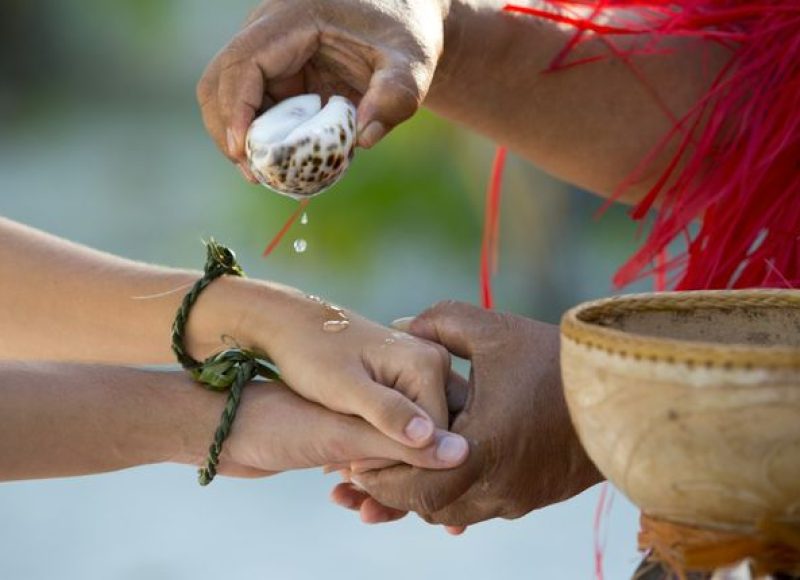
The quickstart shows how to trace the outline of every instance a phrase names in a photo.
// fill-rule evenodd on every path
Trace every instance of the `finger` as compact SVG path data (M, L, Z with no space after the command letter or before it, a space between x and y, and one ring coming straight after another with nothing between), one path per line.
M359 511L363 503L369 498L368 494L358 489L350 483L340 483L334 487L331 493L330 498L333 503L343 508L355 511Z
M471 359L477 348L486 336L490 334L497 321L496 314L473 305L467 303L454 301L445 301L435 305L414 318L409 325L409 332L414 335L443 345L448 351L462 358Z
M218 113L225 128L226 134L226 154L233 161L242 164L246 162L245 142L247 131L254 119L257 111L261 108L264 98L264 83L262 71L252 60L247 59L237 62L231 62L220 72L218 92Z
M280 471L296 468L304 468L369 459L383 458L431 469L446 469L462 463L469 451L467 443L462 437L442 431L436 431L433 438L435 443L419 450L402 444L384 435L360 418L337 413L301 398L281 384L266 384L246 395L252 403L241 406L238 422L244 427L230 435L230 449L240 449L255 465L271 470ZM281 445L268 444L271 441L284 441ZM382 391L392 391L382 386Z
M368 496L360 505L360 515L363 522L369 524L373 524L386 523L399 520L406 516L408 512L387 507L381 504L372 498Z
M454 536L460 536L466 531L467 527L465 526L445 526L447 533Z
M430 85L430 72L420 65L415 65L407 60L396 58L395 60L379 63L361 102L358 109L358 124L359 146L366 148L372 147L397 125L413 116L419 108Z
M289 98L297 96L306 92L306 83L303 74L299 73L288 78L271 80L268 84L267 88L267 92L274 102L280 102Z
M323 466L322 469L324 476L335 472L348 471L350 470L350 462L341 462L334 464L328 464Z
M475 486L451 504L436 512L425 514L424 519L432 524L438 524L457 529L499 517L507 517L501 502L494 501L489 498L484 497L485 491L479 486Z
M257 184L259 182L252 173L244 161L237 166L241 173L244 178L248 181L253 184Z
M229 148L227 142L225 124L220 113L217 98L220 63L217 55L204 72L196 88L196 97L204 124L207 131L218 148L227 156Z
M396 330L409 333L410 327L415 317L401 317L391 322L390 326Z
M375 455L370 458L353 462L356 466L360 463L365 463L369 461L373 461L384 469L388 468L387 463L404 463L408 465L430 470L448 470L459 466L467 459L469 452L469 446L467 442L462 436L437 429L432 444L422 449L414 449L393 443L400 455L395 457L396 461L384 462L380 457L390 457L383 455ZM356 471L351 469L352 474L355 475Z
M397 465L398 465L398 462L384 459L368 459L352 462L349 467L349 468L352 473L357 474L375 470L383 469Z
M312 25L300 26L289 26L279 18L263 17L254 21L234 38L220 57L220 70L218 82L218 114L222 119L226 131L227 153L233 160L244 160L245 135L257 111L264 108L265 81L278 81L296 76L318 48L318 30Z
M406 463L410 465L432 469L447 469L455 467L465 459L468 452L468 446L462 438L443 431L439 431L436 436L437 441L435 445L415 453L410 453ZM389 468L402 463L389 459L375 459L364 459L351 462L348 471L352 476L367 472ZM432 452L434 457L428 458Z
M433 471L404 466L398 466L382 470L353 475L353 480L377 501L388 507L425 514L438 512L454 502L471 488L479 478L482 471L481 449L471 449L468 459L461 466L454 469L442 471Z
M399 374L393 382L394 389L413 401L424 409L432 419L437 427L448 428L448 413L446 393L446 380L450 372L450 356L446 349L438 345L424 344L424 350L420 350L420 340L408 343L415 345L407 353L406 361L401 350L395 357L395 365L399 365ZM385 377L380 377L377 381L387 384L393 384L380 379Z
M465 409L471 391L469 382L465 378L455 371L451 370L448 375L448 379L446 391L448 410L451 426L455 418Z
M349 411L359 415L385 435L407 446L418 448L427 446L433 440L435 424L429 414L402 393L375 382L370 381L353 389L346 407ZM322 401L327 407L334 408L328 402ZM342 401L330 402L338 406ZM335 410L342 411L341 407Z
M376 384L368 390L383 398L364 408L365 420L332 412L317 405L313 405L320 417L314 421L304 421L302 425L315 424L315 430L303 436L307 439L313 439L317 450L310 465L324 465L363 460L386 459L430 469L448 469L461 464L468 455L469 447L464 437L441 430L434 430L429 438L431 443L420 448L415 448L395 440L372 427L366 421L372 419L371 424L377 427L381 424L385 427L392 422L383 419L381 414L375 412L386 398L390 401L388 411L393 413L398 400L402 410L410 405L412 416L421 412L413 403L394 390ZM372 395L366 395L358 400L362 403Z

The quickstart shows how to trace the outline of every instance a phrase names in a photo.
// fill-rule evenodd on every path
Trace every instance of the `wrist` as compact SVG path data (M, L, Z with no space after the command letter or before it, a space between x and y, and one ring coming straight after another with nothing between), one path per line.
M479 8L476 4L480 4L480 0L449 0L442 6L444 22L443 39L443 51L437 66L427 100L427 104L435 104L442 101L447 101L453 85L458 85L457 80L463 72L465 57L465 43L474 42L474 38L470 39L471 22L478 16L477 12Z
M161 373L167 376L158 387L156 402L156 411L162 418L159 429L155 430L156 437L150 452L154 459L146 463L162 463L166 462L197 466L203 463L226 400L226 394L209 391L194 381L184 372Z
M246 327L247 309L251 298L247 289L249 281L232 276L224 276L210 283L199 297L190 314L186 329L186 346L191 356L201 361L225 348L229 348L233 344L243 345L243 331Z
M249 279L226 277L215 282L207 288L207 301L204 315L198 316L198 335L210 337L212 342L205 344L209 354L234 345L245 349L257 351L269 356L285 341L284 337L293 327L302 322L302 318L308 310L309 301L305 294L291 287ZM204 305L198 304L198 315Z

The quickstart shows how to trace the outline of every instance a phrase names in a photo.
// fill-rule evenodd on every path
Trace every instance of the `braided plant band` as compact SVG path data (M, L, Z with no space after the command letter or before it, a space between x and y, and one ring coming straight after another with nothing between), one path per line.
M185 345L185 332L190 312L202 292L210 283L224 275L243 277L244 273L232 251L211 239L207 243L207 256L203 277L196 282L184 298L175 318L172 329L172 349L183 368L190 372L193 378L208 389L219 392L229 390L228 398L209 450L205 464L199 470L199 483L204 486L209 484L215 477L224 442L230 434L245 385L259 375L267 379L278 379L280 375L269 360L255 352L238 348L229 349L212 356L201 363L189 355Z

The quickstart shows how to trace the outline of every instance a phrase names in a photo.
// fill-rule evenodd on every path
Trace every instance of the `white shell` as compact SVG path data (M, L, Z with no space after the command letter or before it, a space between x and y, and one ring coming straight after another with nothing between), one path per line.
M344 174L354 153L356 138L355 122L357 110L348 99L338 96L331 97L323 109L320 95L309 94L287 99L271 108L254 121L248 131L246 142L246 149L251 171L262 184L279 193L295 198L311 197L324 191L336 183Z

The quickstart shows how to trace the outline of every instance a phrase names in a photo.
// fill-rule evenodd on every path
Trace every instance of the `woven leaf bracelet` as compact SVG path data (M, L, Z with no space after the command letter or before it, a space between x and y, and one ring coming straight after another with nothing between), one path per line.
M279 379L279 374L272 363L257 353L239 348L232 348L213 355L201 363L188 354L185 344L185 331L191 309L207 286L217 279L225 275L244 277L244 273L237 261L234 252L211 239L206 243L207 255L203 277L198 280L184 298L175 318L172 328L172 349L183 368L188 371L195 380L209 390L220 392L228 390L228 398L212 442L204 465L199 468L198 477L201 486L208 485L215 478L224 442L231 431L245 385L258 376L268 379Z

